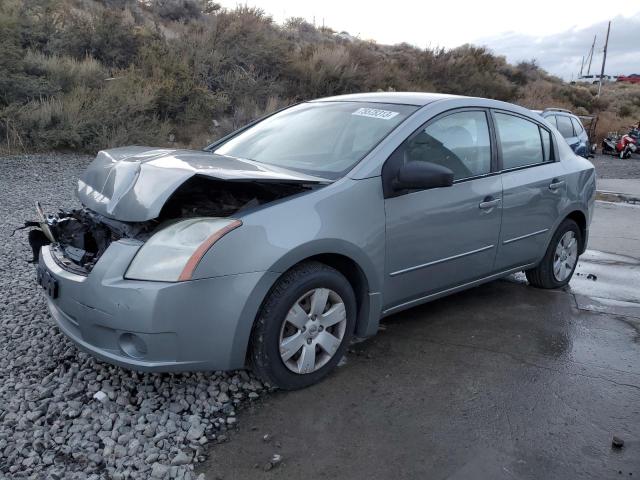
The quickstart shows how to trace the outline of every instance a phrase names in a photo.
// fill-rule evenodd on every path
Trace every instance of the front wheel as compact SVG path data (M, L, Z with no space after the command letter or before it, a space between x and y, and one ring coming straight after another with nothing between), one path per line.
M270 385L289 390L304 388L319 381L331 371L343 356L354 330L356 315L356 299L350 283L340 272L320 262L306 262L291 269L280 278L264 302L253 329L250 347L250 363L256 374Z
M565 219L560 225L554 234L545 254L541 261L536 267L525 272L527 279L532 286L539 288L551 289L563 287L568 284L572 277L577 265L582 237L581 231L576 222L570 219Z

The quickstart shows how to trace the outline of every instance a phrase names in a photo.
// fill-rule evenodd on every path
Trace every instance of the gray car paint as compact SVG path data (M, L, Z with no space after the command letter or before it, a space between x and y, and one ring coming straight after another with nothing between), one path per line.
M531 266L541 259L553 232L568 213L581 212L589 223L595 194L595 174L591 163L574 155L560 134L540 117L523 108L492 100L430 94L379 93L342 96L324 100L410 103L421 106L344 177L322 187L238 215L244 224L218 241L199 262L192 281L172 283L125 280L123 276L140 243L123 241L113 242L87 278L61 270L45 252L39 259L60 282L60 296L49 304L63 330L82 347L108 361L143 370L236 369L244 365L251 328L261 304L280 274L303 260L321 255L338 256L355 264L364 281L357 321L357 335L364 336L375 334L380 317ZM496 108L514 112L544 125L553 132L560 162L504 172L440 188L384 199L380 176L385 160L415 130L432 117L449 110L466 107ZM123 167L124 187L100 191L106 177L86 175L83 181L94 190L79 194L86 206L121 220L142 220L156 216L168 194L197 171L220 178L221 172L205 165L212 153L161 151L133 147L106 156L135 159L136 167ZM129 330L140 333L153 343L146 358L131 358L112 340ZM322 181L292 172L258 168L254 161L230 168L246 178L256 175L300 181ZM487 213L477 207L487 196L502 196L503 202ZM565 182L560 192L548 193L548 184L558 176ZM103 158L92 166L107 169L113 160ZM160 166L144 159L146 155L163 159ZM544 229L548 231L512 242L508 241Z
M390 308L399 303L476 279L486 275L488 268L491 272L495 260L500 228L501 209L499 205L485 210L479 208L479 204L489 198L498 200L502 195L502 186L499 176L490 176L472 181L456 183L451 187L426 190L387 199L385 203L386 215L386 250L387 272L384 284L384 307ZM457 216L452 222L452 214Z
M217 155L200 151L161 149L151 149L147 147L133 146L101 151L96 157L78 181L78 197L82 204L94 211L110 218L130 222L151 220L159 215L162 207L174 191L187 180L196 175L231 181L247 181L303 183L318 183L326 180L296 172L247 160Z

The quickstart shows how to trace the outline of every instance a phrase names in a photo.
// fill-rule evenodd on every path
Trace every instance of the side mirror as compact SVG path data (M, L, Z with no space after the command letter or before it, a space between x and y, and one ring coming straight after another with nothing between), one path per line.
M412 161L403 165L399 170L396 178L393 182L393 186L394 190L424 190L434 188L452 186L454 175L450 169L433 163L420 161Z

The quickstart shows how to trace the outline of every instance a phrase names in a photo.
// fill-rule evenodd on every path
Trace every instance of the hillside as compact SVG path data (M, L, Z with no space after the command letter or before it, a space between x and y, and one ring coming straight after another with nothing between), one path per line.
M223 9L211 1L181 0L103 0L3 0L0 7L0 150L9 151L82 150L92 152L105 147L133 144L201 146L257 117L294 101L335 94L378 90L431 91L496 98L534 108L553 106L568 107L580 113L601 113L600 132L622 128L640 119L640 86L606 86L602 98L595 97L596 87L571 86L541 70L533 61L512 65L484 48L468 45L452 49L421 49L405 44L381 45L313 26L301 19L291 19L283 26L276 25L266 13L254 8Z

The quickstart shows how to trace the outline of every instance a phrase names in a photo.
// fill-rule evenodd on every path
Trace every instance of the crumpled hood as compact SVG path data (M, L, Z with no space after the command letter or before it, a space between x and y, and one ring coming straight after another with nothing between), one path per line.
M137 222L154 219L159 215L162 208L173 192L188 179L196 175L211 177L219 180L297 183L319 183L327 180L285 169L231 157L216 155L210 152L189 150L155 149L148 147L133 146L100 151L78 181L78 197L82 204L92 210L107 217L123 221Z

